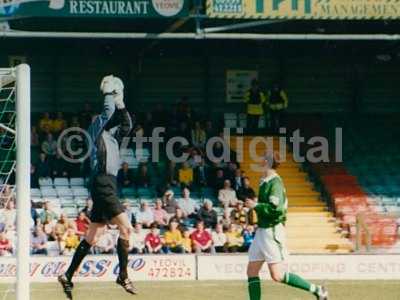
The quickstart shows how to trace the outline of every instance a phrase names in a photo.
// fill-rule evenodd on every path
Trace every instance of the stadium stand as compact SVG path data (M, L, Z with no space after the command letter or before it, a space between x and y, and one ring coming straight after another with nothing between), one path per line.
M344 230L348 231L349 237L361 246L361 244L378 251L396 251L397 235L397 220L400 216L399 203L399 180L397 172L399 164L398 143L393 137L399 130L398 126L393 126L393 121L390 117L385 119L357 118L338 120L328 119L325 125L327 132L333 128L342 127L344 135L343 154L344 163L323 163L310 165L313 173L319 179L325 196L339 220ZM361 230L359 240L357 241L357 230Z
M357 231L357 215L363 212L368 233L362 236L361 244L368 244L367 237L370 236L372 247L393 247L397 242L397 229L396 220L399 216L400 209L397 169L399 165L398 146L392 142L391 136L397 129L379 126L358 120L338 122L328 118L325 125L317 116L302 117L298 120L293 116L289 128L308 128L309 134L333 137L329 130L337 126L344 127L345 136L344 153L345 164L302 164L295 162L292 151L286 142L286 159L280 166L278 171L285 183L289 200L289 213L287 225L289 250L293 253L349 253L359 246ZM177 173L181 167L178 163L171 172L170 162L162 155L159 163L152 164L149 147L138 149L130 146L121 151L121 163L126 162L134 175L134 184L120 188L121 200L132 213L133 223L140 210L140 204L146 202L152 210L157 198L162 198L164 190L168 189L172 191L176 200L182 199L182 192ZM77 222L78 215L88 209L89 190L87 188L87 174L84 164L72 165L65 164L66 175L59 171L51 176L39 177L37 187L33 187L31 191L32 202L37 214L46 216L52 213L46 212L45 203L49 203L51 209L57 216L53 223L59 221L59 217L62 213L72 222ZM217 213L219 221L226 225L226 218L233 221L231 213L235 208L234 204L228 208L221 207L217 198L218 186L215 172L223 170L223 179L231 180L236 166L240 168L243 175L250 177L250 186L257 192L260 173L251 170L250 165L252 163L249 151L251 140L256 136L243 136L244 160L239 164L233 163L233 170L229 164L218 165L214 162L206 161L208 182L202 185L190 183L191 198L199 209L209 199L214 205L213 210ZM231 128L246 126L246 116L239 113L224 113L225 126ZM46 164L36 164L42 171L48 168L52 172L58 168L54 166L58 158L49 156L46 160ZM46 232L49 238L49 252L53 253L55 248L53 230ZM190 149L186 149L190 154L190 167L194 173L196 162ZM258 155L265 153L265 145L258 143L256 149ZM140 184L138 179L142 167L146 168L144 181ZM235 151L237 140L233 136L230 143L231 150ZM219 134L218 129L211 128L208 138ZM273 137L275 151L279 145L278 137ZM184 224L193 230L194 220ZM380 151L383 145L386 155L382 160ZM247 229L246 223L239 226L244 233ZM369 131L358 130L358 126L367 127ZM179 213L175 210L169 217L175 217ZM147 131L155 124L149 123ZM379 137L379 144L372 136ZM320 128L328 128L328 134ZM35 164L37 160L33 157L31 161ZM42 132L41 140L46 139ZM183 134L178 131L171 134ZM262 117L260 123L266 122ZM200 156L205 155L200 150ZM45 231L47 224L43 224ZM146 234L148 229L143 229Z

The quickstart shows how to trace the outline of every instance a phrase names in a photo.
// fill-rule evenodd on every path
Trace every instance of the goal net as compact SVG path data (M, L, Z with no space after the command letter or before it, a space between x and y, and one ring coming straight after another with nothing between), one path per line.
M16 146L15 123L16 112L15 109L16 90L15 78L12 70L0 70L0 207L5 207L9 201L14 197L16 160L15 155Z
M17 300L30 300L30 291L29 284L30 280L29 269L30 239L30 126L30 69L28 65L23 64L14 68L0 69L0 207L6 206L9 201L15 200L17 209L16 240L14 251L17 257L17 268L16 289Z

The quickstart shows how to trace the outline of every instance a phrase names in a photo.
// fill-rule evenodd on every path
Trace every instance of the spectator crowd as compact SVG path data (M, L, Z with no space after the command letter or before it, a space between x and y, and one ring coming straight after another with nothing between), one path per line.
M248 222L249 207L257 200L255 192L250 186L250 182L236 161L234 153L230 153L231 161L224 161L221 157L225 150L221 142L214 143L213 148L214 160L205 155L205 146L209 139L220 135L220 125L196 115L185 97L168 113L161 105L157 105L154 110L136 118L136 124L131 136L150 136L155 127L165 127L164 140L176 136L185 137L190 145L173 147L174 154L178 157L183 153L188 153L188 159L182 163L177 163L168 159L165 154L165 142L161 144L161 158L154 163L151 156L145 161L140 161L134 169L126 162L122 162L117 178L118 188L122 201L133 227L130 242L130 252L139 254L150 253L204 253L243 252L247 251L254 237L255 227ZM89 105L85 105L84 111L67 119L60 111L53 117L48 113L43 114L31 131L32 154L31 177L31 188L39 188L40 178L79 177L89 178L90 173L87 160L73 163L66 161L60 153L71 155L58 148L57 140L63 130L69 127L88 128L95 113ZM31 243L31 254L47 255L52 253L66 255L72 254L85 234L90 222L90 216L93 203L89 196L84 207L79 207L75 216L67 215L61 207L55 207L51 201L32 202L31 215L32 232ZM3 207L0 211L0 255L10 255L14 252L16 217L15 201L13 197L3 197ZM98 239L96 245L92 250L94 254L110 254L115 252L118 231L112 225L108 225L107 229ZM126 191L135 191L144 190L149 194L145 197L128 197ZM136 145L132 143L127 146L136 151ZM150 150L152 146L145 143L143 147Z

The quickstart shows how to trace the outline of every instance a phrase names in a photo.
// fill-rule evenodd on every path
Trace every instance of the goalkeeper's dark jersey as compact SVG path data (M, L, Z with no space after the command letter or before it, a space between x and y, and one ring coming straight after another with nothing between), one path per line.
M279 176L275 174L262 180L259 190L258 203L255 209L257 216L257 221L258 227L263 228L269 228L282 223L284 224L286 220L288 202L285 189L282 180Z
M115 103L112 95L106 95L104 103L104 108L102 113L94 119L88 130L92 141L92 149L90 157L91 168L93 175L98 174L104 174L116 176L120 167L120 160L119 147L124 137L127 137L132 128L132 120L127 109L116 109Z

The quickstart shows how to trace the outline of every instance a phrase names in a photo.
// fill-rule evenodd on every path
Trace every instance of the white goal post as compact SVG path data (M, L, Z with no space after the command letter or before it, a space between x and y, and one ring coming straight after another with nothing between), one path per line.
M30 208L31 204L30 193L30 130L30 96L31 92L30 81L30 67L24 63L14 68L0 69L0 89L5 86L14 84L15 88L15 105L16 117L15 130L7 126L2 126L2 129L16 135L16 167L15 171L16 177L16 183L17 223L17 240L16 247L17 261L16 296L16 300L30 300L30 223L31 215Z

